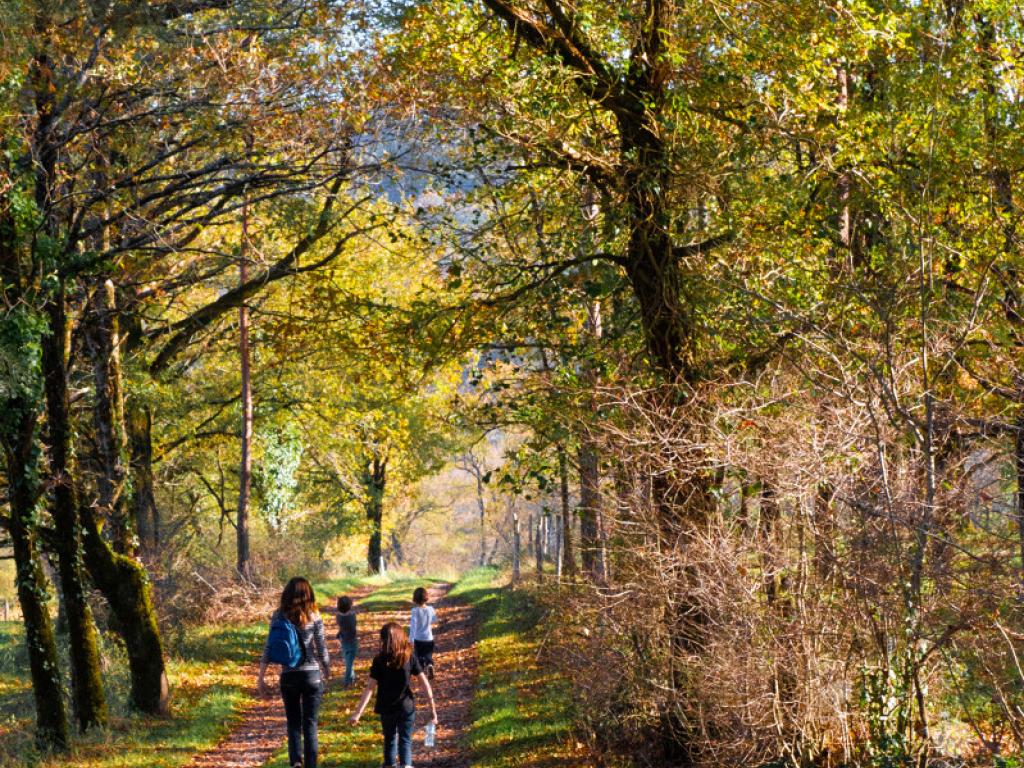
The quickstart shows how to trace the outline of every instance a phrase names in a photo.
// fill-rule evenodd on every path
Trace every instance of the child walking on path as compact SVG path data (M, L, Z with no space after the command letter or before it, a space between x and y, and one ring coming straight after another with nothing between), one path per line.
M412 677L417 679L430 703L432 725L437 726L438 718L432 689L412 651L411 646L402 628L396 622L388 622L380 630L380 650L373 660L368 680L356 709L350 719L352 726L357 725L375 689L377 691L374 712L380 716L383 735L384 768L412 768L412 737L415 721L415 702L411 684Z
M428 604L427 590L421 586L414 591L413 598L414 606L411 610L410 617L410 638L413 642L416 657L421 667L425 672L428 678L432 680L434 676L433 654L435 646L432 626L436 620L436 613L434 608Z
M343 685L347 688L355 682L354 667L354 662L358 652L357 627L357 622L352 599L347 596L338 597L337 610L338 637L340 641L345 667Z

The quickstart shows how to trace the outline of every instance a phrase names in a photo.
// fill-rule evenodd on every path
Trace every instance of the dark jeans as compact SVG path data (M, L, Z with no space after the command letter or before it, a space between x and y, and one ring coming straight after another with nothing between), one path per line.
M354 642L350 643L342 642L342 649L345 667L344 680L344 685L349 685L354 682L355 678L354 671L354 663L358 650L358 643Z
M293 670L281 674L280 687L286 713L289 760L290 767L300 763L306 768L316 768L318 751L318 715L323 693L320 670Z
M417 659L425 674L427 667L433 664L433 656L435 645L434 641L426 641L414 640L414 648Z
M384 739L384 767L397 766L401 768L412 765L412 734L414 729L415 711L407 712L401 711L397 713L380 715Z

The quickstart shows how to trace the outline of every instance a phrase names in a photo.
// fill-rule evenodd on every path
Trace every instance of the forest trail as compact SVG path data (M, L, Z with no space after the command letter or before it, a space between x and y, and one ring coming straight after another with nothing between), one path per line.
M476 630L471 607L448 600L445 596L452 585L439 584L429 588L430 599L437 611L434 689L439 718L436 748L429 750L422 748L422 726L429 711L427 702L417 702L417 731L414 737L415 763L422 768L468 768L470 763L464 747L464 738L470 724L469 710L477 678ZM258 658L247 671L249 699L240 714L241 720L215 747L194 756L188 768L257 768L267 763L285 744L285 718L274 672L269 672L267 682L273 694L259 698L256 689ZM356 662L357 689L361 690L378 642L377 634L383 622L396 621L405 626L408 622L408 607L397 610L361 611L357 608L359 620L359 655ZM331 660L331 676L321 713L329 706L331 697L340 694L344 668L340 645L337 636L334 605L321 606ZM321 745L321 767L328 768L336 763ZM370 588L348 592L358 602L374 592ZM376 720L371 703L364 721ZM376 751L372 759L380 761Z

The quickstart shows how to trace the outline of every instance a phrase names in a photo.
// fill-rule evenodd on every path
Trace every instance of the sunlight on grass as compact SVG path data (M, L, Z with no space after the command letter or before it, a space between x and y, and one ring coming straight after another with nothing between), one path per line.
M537 661L535 629L539 617L525 593L496 585L500 575L496 569L483 568L468 572L452 591L451 596L474 605L479 623L479 679L472 707L472 725L468 742L474 768L545 768L549 766L582 766L587 764L571 737L572 703L566 683L540 667Z
M168 674L172 690L171 716L167 718L137 716L114 717L108 730L78 737L72 755L42 760L32 750L32 717L24 718L6 734L1 724L0 767L37 765L41 768L64 766L79 768L176 768L187 763L194 753L215 743L237 720L238 712L244 701L243 687L246 683L242 662L222 659L205 661L173 659L168 662ZM24 683L27 711L31 712L30 688L26 679ZM0 688L0 706L9 701L6 692ZM231 647L229 643L224 649L224 656L230 655ZM224 638L231 639L232 633L224 633ZM212 644L217 633L210 633ZM210 657L216 657L210 646Z

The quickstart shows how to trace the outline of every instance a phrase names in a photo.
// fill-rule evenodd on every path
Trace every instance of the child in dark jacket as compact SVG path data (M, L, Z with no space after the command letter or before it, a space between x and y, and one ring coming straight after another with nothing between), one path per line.
M357 623L352 599L347 596L338 597L337 610L338 637L341 644L345 667L343 685L347 688L355 682L354 667L354 662L358 652Z

